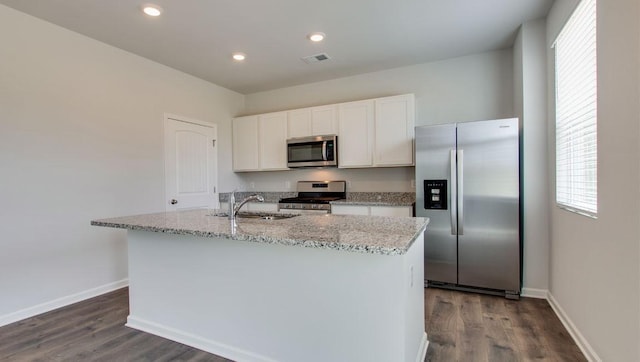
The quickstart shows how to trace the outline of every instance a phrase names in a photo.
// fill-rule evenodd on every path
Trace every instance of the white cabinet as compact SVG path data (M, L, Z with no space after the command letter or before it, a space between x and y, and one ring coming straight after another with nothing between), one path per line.
M338 152L339 158L338 163L340 168L361 167L371 167L373 163L374 120L374 100L366 100L361 101L338 104L339 131L338 144Z
M412 94L375 99L375 140L374 163L377 166L401 166L414 165L414 148L413 144L414 136L415 114L414 95Z
M291 138L305 137L311 135L311 112L310 108L305 108L289 111L287 112L288 116L288 137Z
M355 168L409 166L414 165L414 148L415 102L413 93L403 95L315 107L236 118L233 122L233 171L286 170L286 138L292 138L334 134L338 135L338 164L340 168Z
M311 107L311 136L338 134L338 128L337 105L326 105L328 106Z
M403 95L341 104L338 105L339 123L339 168L346 168L384 167L397 166L409 166L414 165L414 129L415 121L414 94Z
M292 110L287 112L288 116L288 137L291 138L324 135L338 134L338 126L337 105L328 105Z
M250 202L246 204L247 208L246 212L247 211L254 212L278 212L278 208L277 203L264 203L254 202Z
M258 134L258 116L248 116L235 118L232 125L232 133L233 167L234 171L255 171L259 169L259 157Z
M259 130L258 135L259 151L259 170L287 170L287 164L286 144L287 134L287 112L277 112L275 113L263 114L258 117Z
M361 215L382 216L403 217L401 216L411 217L413 214L413 210L411 206L377 206L355 205L337 205L333 204L331 209L332 214L351 215Z
M409 206L370 206L370 215L375 216L398 216L413 217L413 208Z
M242 206L239 212L266 212L273 213L278 212L278 203L265 203L253 202L249 202ZM220 203L219 207L221 211L228 212L228 202L223 202L225 203ZM236 200L239 202L240 200Z
M331 214L348 215L369 215L369 206L353 205L331 205Z
M286 150L287 128L287 112L277 112L255 116L238 117L233 120L233 133L232 137L233 141L233 167L234 171L287 170Z

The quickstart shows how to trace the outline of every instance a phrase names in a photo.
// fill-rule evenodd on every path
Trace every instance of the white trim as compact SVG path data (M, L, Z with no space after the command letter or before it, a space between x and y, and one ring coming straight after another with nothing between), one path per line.
M121 280L104 285L67 296L20 310L0 317L0 327L28 318L57 309L62 307L88 299L116 290L128 286L128 278L126 278Z
M197 348L210 353L226 358L239 361L277 362L277 361L262 355L241 349L222 343L207 339L169 327L141 319L133 316L128 316L126 326L128 327L155 335L180 343Z
M580 332L562 308L555 299L551 293L548 293L548 301L554 311L560 320L584 355L587 360L593 362L601 362L602 360L596 353L590 345L586 339Z
M526 288L522 288L521 296L524 297L534 298L541 299L548 299L548 290L544 289Z
M168 119L184 122L212 128L217 126L217 124L215 123L206 122L191 118L179 115L164 112L164 120L165 124Z
M418 353L416 360L416 362L422 362L426 360L426 356L429 344L427 333L425 332L423 335Z

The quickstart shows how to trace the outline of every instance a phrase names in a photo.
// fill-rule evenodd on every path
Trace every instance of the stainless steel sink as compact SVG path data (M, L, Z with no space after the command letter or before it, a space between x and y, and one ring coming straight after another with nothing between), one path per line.
M236 219L251 219L274 220L279 220L288 219L293 217L300 216L298 214L286 213L281 214L279 213L259 213L245 212L241 212L236 215ZM212 216L223 217L227 217L229 213L223 212L219 212L210 215Z

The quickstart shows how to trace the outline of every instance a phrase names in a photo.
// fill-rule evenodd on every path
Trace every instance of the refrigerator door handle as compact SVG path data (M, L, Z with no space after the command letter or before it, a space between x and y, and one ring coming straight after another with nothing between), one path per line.
M463 171L464 169L463 165L464 159L464 155L463 150L458 150L457 155L457 189L458 199L455 201L459 204L457 205L458 211L458 235L464 235L464 191L463 187L464 183Z
M449 187L451 198L449 201L450 209L450 214L451 234L456 236L458 227L457 222L457 181L456 164L457 166L456 157L456 150L452 149L450 152L450 177L451 183Z

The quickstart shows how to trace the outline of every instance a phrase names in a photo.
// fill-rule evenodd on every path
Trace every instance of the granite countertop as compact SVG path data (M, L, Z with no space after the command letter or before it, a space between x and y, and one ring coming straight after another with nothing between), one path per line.
M205 237L221 237L235 240L339 250L376 254L391 255L405 254L418 236L424 231L429 220L424 218L339 215L328 214L322 215L304 215L278 220L267 220L251 218L238 218L235 226L225 217L213 216L210 210L201 209L195 210L138 215L91 221L91 225L109 227Z
M331 204L340 205L353 205L376 206L412 206L415 202L415 193L411 192L354 192L350 193L347 193L347 198L344 200L339 200L331 202Z
M354 205L377 206L412 206L415 202L415 192L347 192L347 198L344 200L333 201L332 204L341 205ZM276 203L282 198L295 197L298 193L285 191L281 192L245 192L236 192L236 200L240 200L253 194L258 194L264 197L266 203ZM221 193L219 196L219 202L227 202L229 193Z

